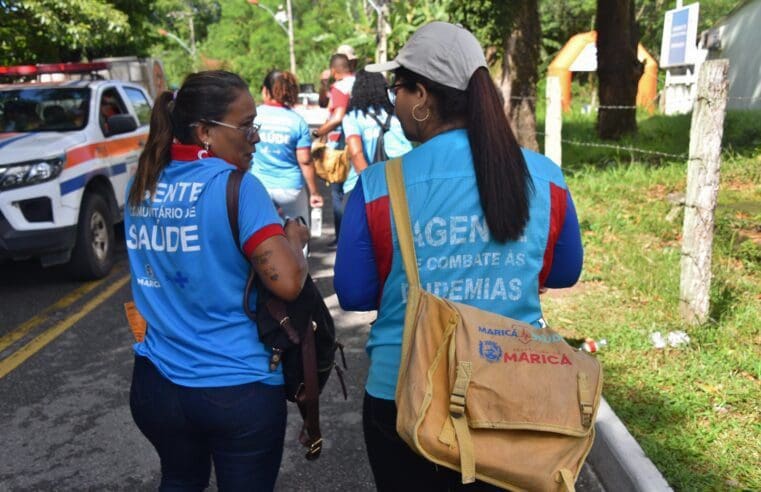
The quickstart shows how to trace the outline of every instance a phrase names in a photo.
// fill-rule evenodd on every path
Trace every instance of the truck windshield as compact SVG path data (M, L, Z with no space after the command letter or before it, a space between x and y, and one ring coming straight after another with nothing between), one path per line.
M24 88L22 89L0 89L0 132L74 131L84 128L87 123L89 111L90 90L81 88Z

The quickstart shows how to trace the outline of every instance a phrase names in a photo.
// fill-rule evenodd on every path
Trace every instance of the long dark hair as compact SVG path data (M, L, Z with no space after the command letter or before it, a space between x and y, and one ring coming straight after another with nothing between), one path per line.
M454 89L435 82L402 67L395 71L395 78L406 88L413 91L417 83L422 84L434 96L436 103L435 110L440 119L445 121L457 116L465 117L481 204L492 237L499 242L514 241L521 237L529 219L529 197L533 190L533 183L520 147L510 127L502 108L496 88L486 68L478 68L473 74L465 91Z
M191 124L204 120L222 120L227 113L230 105L239 95L241 91L248 91L248 85L236 74L225 71L205 71L188 75L179 90L175 93L168 91L161 93L155 101L151 114L150 129L146 144L139 158L137 171L129 193L128 201L130 206L138 206L148 192L153 195L160 174L171 158L170 150L173 138L184 144L196 144Z
M356 110L366 114L370 111L377 114L384 110L388 114L393 114L393 106L388 98L387 89L387 85L384 77L379 73L372 73L368 72L363 69L358 72L353 85L351 98L346 113Z
M267 89L273 99L287 107L293 106L298 100L298 85L296 77L288 71L272 70L265 76L262 86Z

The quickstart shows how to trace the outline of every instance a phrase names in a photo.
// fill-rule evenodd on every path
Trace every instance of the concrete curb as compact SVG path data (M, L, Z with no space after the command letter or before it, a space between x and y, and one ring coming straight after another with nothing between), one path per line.
M620 492L655 492L672 490L664 478L606 401L602 398L595 425L596 431L595 442L589 455L587 461L606 490Z

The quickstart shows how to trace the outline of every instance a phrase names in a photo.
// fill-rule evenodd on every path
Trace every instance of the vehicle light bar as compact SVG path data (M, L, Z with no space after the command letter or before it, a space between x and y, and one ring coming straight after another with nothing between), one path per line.
M65 73L87 73L95 71L107 69L110 65L106 62L85 62L83 63L64 63L44 64L30 65L8 66L0 66L0 76L32 76L42 74Z

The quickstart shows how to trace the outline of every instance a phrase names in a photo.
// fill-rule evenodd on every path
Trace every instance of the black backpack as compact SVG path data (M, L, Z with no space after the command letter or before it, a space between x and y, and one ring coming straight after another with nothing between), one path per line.
M296 300L289 302L282 300L268 290L261 282L251 266L243 298L243 308L247 315L256 322L260 341L271 351L269 370L273 371L282 363L287 400L297 404L304 421L298 441L307 448L306 459L313 460L319 457L323 445L319 423L319 396L333 369L337 372L345 400L347 393L341 369L335 362L336 349L340 351L344 369L346 364L342 345L336 341L334 322L321 294L309 274L306 279L303 289ZM226 189L228 218L237 248L239 244L238 209L240 186L244 173L236 170L229 175ZM251 311L249 303L250 295L254 285L258 293L255 313Z
M391 125L392 115L388 113L385 123L381 123L376 114L368 112L366 114L372 118L377 123L380 128L380 132L376 144L375 152L371 164L388 160L388 156L385 150L384 139L384 135L389 130Z

